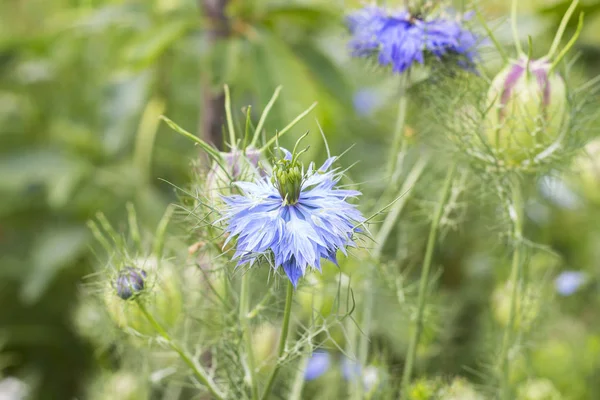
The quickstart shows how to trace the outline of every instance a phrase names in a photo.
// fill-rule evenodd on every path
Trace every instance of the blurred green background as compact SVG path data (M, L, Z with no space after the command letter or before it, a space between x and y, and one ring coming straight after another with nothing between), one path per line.
M292 141L307 128L316 133L315 117L323 127L333 152L338 153L357 143L347 157L347 165L359 159L361 167L351 174L356 181L366 182L365 191L375 193L383 187L381 159L386 156L395 117L395 77L362 62L349 59L342 15L360 4L356 1L178 0L5 0L0 3L0 375L32 375L39 384L38 399L69 399L81 393L84 378L94 372L93 346L80 337L73 326L71 314L77 303L77 282L93 269L92 237L85 224L101 210L113 221L124 221L125 202L133 202L143 223L153 226L176 195L172 185L185 186L190 179L189 164L199 150L157 120L162 113L189 131L219 145L223 112L222 85L231 85L236 121L243 121L242 107L251 104L257 117L277 86L283 85L283 92L266 125L267 132L274 133L315 101L320 105L287 139ZM600 216L596 204L586 204L586 208L570 211L548 204L549 220L534 235L558 246L572 268L598 270L596 245L600 229L586 222L586 215ZM569 2L565 1L532 0L519 2L521 33L532 36L535 44L546 49ZM587 0L578 7L586 13L586 27L576 48L582 54L577 68L582 80L600 74L600 2ZM510 43L507 2L483 0L478 4L503 43ZM588 336L587 320L599 317L581 314L581 302L569 303L586 339L600 343L600 336ZM324 150L319 134L309 136L312 157L322 156ZM461 298L476 309L481 306L480 292L466 290ZM451 239L454 245L468 246L466 238ZM493 71L498 60L492 57L488 62ZM449 254L445 246L444 257L461 257L457 254Z

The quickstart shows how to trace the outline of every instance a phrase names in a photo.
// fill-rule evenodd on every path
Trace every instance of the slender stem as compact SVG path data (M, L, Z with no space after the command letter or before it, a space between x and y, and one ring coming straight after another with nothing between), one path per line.
M257 143L267 117L270 111L278 97L282 87L278 86L275 91L272 97L266 106L260 118L255 130L254 135L250 144L249 147L255 147Z
M557 51L564 33L567 25L579 2L579 0L574 0L569 7L563 17L560 24L551 46L550 50L547 55L548 59L551 59Z
M513 196L513 200L511 206L510 213L514 226L513 225L514 246L510 276L510 280L512 287L508 322L504 334L500 357L502 382L501 386L503 399L510 400L511 396L510 383L510 350L516 325L516 319L518 311L518 300L520 292L520 286L522 275L521 248L522 230L522 201L520 185L516 183L512 186Z
M309 355L304 355L301 360L293 383L291 392L287 400L301 400L301 397L304 385L305 379L305 372L309 359Z
M293 301L294 287L290 280L288 282L287 287L285 308L284 313L281 332L279 340L278 356L276 365L275 366L268 381L267 386L261 398L263 400L267 400L269 397L275 380L279 372L281 365L281 359L285 351L286 344L290 322L291 316L291 310Z
M233 149L237 146L235 133L232 116L231 107L231 102L230 93L228 85L224 85L225 101L225 107L226 117L228 128L229 137L230 145Z
M318 102L314 102L309 108L299 115L291 122L266 143L263 147L260 148L260 153L266 150L282 136L313 110L317 106Z
M406 119L406 112L408 101L407 91L410 69L403 74L400 77L399 93L400 97L398 105L398 111L391 150L388 162L387 175L390 177L397 167L400 151L405 144L404 137L404 130Z
M403 195L393 205L387 214L385 219L378 233L375 238L375 247L372 254L375 263L379 260L386 242L408 200L410 192L424 170L430 157L425 155L418 160L409 173L399 191ZM371 327L373 300L374 295L372 283L375 267L372 263L369 267L365 281L365 285L363 299L364 299L362 312L361 329L365 333L359 337L357 354L360 365L365 365L368 357L368 352L369 338ZM363 387L360 380L356 380L352 393L352 398L357 399L362 399L363 395ZM354 333L350 336L355 343L357 331L353 327L348 331Z
M210 376L204 371L203 367L196 362L189 354L173 341L168 333L148 311L144 305L143 302L138 300L137 303L145 317L151 324L159 335L164 338L173 351L177 353L185 364L189 366L197 378L217 400L224 400L225 396L217 386Z
M523 53L520 41L517 25L517 4L518 0L512 0L511 7L511 25L513 37L514 42L515 40L515 45L517 52L519 56Z
M249 319L250 283L250 275L247 271L242 277L240 296L239 317L243 332L246 347L245 351L247 359L248 374L251 391L252 400L258 400L259 396L256 375L256 371L251 332L250 328Z
M428 284L434 249L437 237L439 225L444 212L444 208L452 186L452 182L456 171L456 164L449 168L430 229L427 243L425 256L423 262L419 286L416 320L413 327L403 373L402 382L402 398L406 399L409 392L411 377L417 349L424 322L424 316L425 306L428 289Z

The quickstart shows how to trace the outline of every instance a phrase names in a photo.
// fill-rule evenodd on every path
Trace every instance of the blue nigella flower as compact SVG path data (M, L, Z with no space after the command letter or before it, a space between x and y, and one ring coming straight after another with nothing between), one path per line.
M584 272L578 271L563 271L555 280L555 287L558 293L563 296L569 296L575 293L587 280L587 276Z
M277 162L272 175L253 182L237 182L236 185L243 194L224 197L226 207L223 219L228 221L227 232L229 236L226 243L237 237L236 251L233 258L239 260L238 266L246 264L253 265L261 256L270 255L276 268L281 266L294 286L309 266L321 271L321 257L337 264L336 255L338 249L345 254L347 245L354 247L353 234L359 231L356 225L366 221L360 212L345 200L360 195L358 191L337 189L336 185L341 176L329 168L337 157L331 157L317 170L312 162L306 172L296 158L286 150L282 150L286 156Z
M375 54L378 55L378 63L383 66L392 65L392 72L403 73L416 62L423 64L427 55L432 55L438 58L451 54L460 55L463 59L458 63L463 67L469 67L473 65L477 55L476 50L477 36L463 27L460 21L446 18L424 19L418 18L405 10L389 13L380 7L368 6L349 15L347 19L347 24L352 36L349 46L354 57L369 57Z
M318 378L328 371L331 361L329 353L322 351L318 351L313 353L306 366L304 376L307 381L314 380Z
M354 107L357 114L361 116L370 116L381 106L384 101L381 94L374 89L370 88L364 88L355 92L353 99Z

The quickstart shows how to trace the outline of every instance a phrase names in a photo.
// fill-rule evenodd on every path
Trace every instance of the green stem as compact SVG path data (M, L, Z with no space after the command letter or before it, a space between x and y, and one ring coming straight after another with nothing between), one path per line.
M409 391L413 367L416 357L417 348L424 323L425 306L428 289L428 284L434 249L440 222L443 215L445 204L450 193L452 183L456 170L456 164L449 168L430 229L424 258L421 273L417 304L417 313L415 323L413 327L403 373L402 382L402 398L406 400Z
M430 157L425 155L419 159L405 179L399 192L403 195L392 205L378 233L375 238L375 247L372 254L375 262L380 259L384 246L400 215L409 197L409 193L423 172ZM361 366L367 363L368 353L369 337L371 328L373 300L374 295L372 284L375 266L371 264L365 279L364 300L362 312L361 329L365 333L359 337L357 355ZM356 380L352 393L352 398L357 399L363 399L363 387L360 380ZM353 328L349 329L349 335L355 343L358 332Z
M259 396L256 375L255 361L249 319L250 283L250 276L249 272L245 272L242 277L240 296L239 317L243 332L246 348L245 350L247 358L249 383L251 390L252 400L258 400Z
M518 0L512 0L511 7L511 25L513 37L514 42L515 40L515 45L517 52L519 56L523 53L520 41L520 39L517 26L517 4Z
M290 280L288 282L287 287L285 308L284 313L281 332L279 340L279 346L277 356L277 362L270 376L265 390L261 398L262 400L266 400L269 398L272 388L281 366L281 359L285 351L286 344L290 322L291 316L291 311L293 300L294 287Z
M308 364L309 359L309 355L304 355L299 364L297 372L293 383L291 392L287 400L300 400L302 399L301 395L303 390L305 379L305 371Z
M522 275L521 248L522 230L522 198L519 184L515 183L512 188L513 196L510 213L513 219L513 235L515 241L511 266L510 281L512 285L511 299L508 322L504 334L500 357L502 382L501 387L503 399L510 400L511 396L510 381L510 350L514 335L518 310L518 300L520 292L520 286Z
M400 76L400 97L398 105L398 111L391 150L388 162L387 175L390 176L396 171L399 156L401 149L404 149L405 143L404 137L405 137L404 131L406 119L406 113L408 101L407 90L409 79L410 71L407 71Z
M189 354L173 341L168 333L148 311L141 301L137 300L137 304L147 320L149 321L156 331L180 357L185 364L189 366L197 378L217 400L224 400L225 396L217 386L210 376L204 370Z
M231 102L229 89L228 85L224 85L225 99L225 103L226 119L227 121L230 145L233 150L237 145L236 141L236 137L233 122L231 108Z

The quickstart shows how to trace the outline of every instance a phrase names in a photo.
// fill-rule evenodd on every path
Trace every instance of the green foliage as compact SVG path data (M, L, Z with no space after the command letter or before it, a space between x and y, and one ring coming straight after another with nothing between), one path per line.
M360 208L375 215L365 227L377 233L387 217L397 211L401 221L392 220L380 249L368 238L349 257L306 279L295 294L289 341L281 359L276 357L285 297L282 283L265 265L251 275L247 322L258 381L266 381L275 365L281 366L272 398L349 398L369 374L349 381L342 368L346 359L354 359L363 336L364 287L371 288L373 305L366 363L376 385L360 388L365 398L397 398L417 305L418 280L432 217L446 171L453 162L460 163L441 214L423 312L424 323L408 399L495 398L501 380L496 369L504 331L509 324L511 250L520 245L522 264L529 281L516 307L509 386L516 399L599 399L600 348L597 287L599 175L594 144L582 160L580 147L597 135L597 81L591 80L600 64L599 2L581 0L574 13L585 12L586 21L577 50L557 69L569 79L569 106L576 106L567 149L539 169L518 171L506 180L503 168L491 172L470 158L477 139L469 127L470 109L460 108L462 100L481 108L491 79L500 68L500 55L486 56L480 77L444 76L443 67L418 70L411 77L403 165L393 176L386 176L384 158L392 141L399 81L386 72L349 59L342 17L359 2L230 0L224 11L226 30L214 37L218 24L199 2L188 0L123 1L117 0L11 0L0 3L0 378L16 375L28 384L34 399L192 398L205 390L198 372L191 381L186 356L201 365L232 398L250 398L247 347L239 314L242 272L231 265L209 201L218 201L219 184L230 185L231 171L223 167L222 155L208 143L204 122L227 126L221 99L225 83L231 90L231 123L239 139L257 133L257 149L283 131L280 143L289 148L307 130L305 160L321 161L328 151L343 155L341 165L361 164L346 172L341 184L359 185L364 194ZM549 42L571 1L531 1L531 14L518 19L523 43L533 31L535 57ZM123 304L110 286L117 270L132 263L166 274L149 285L145 302ZM326 375L305 383L302 368L315 348L326 349L333 357ZM587 281L572 296L557 296L553 280L563 270L581 270ZM509 191L516 175L523 189L523 237L513 234ZM494 32L507 11L505 2L480 3L482 14ZM157 335L139 304L147 308L169 335ZM279 97L257 131L262 112L280 85ZM369 111L360 110L356 93L372 93ZM499 28L499 44L510 45L510 35ZM554 177L564 185L549 189L544 178ZM167 225L164 211L174 201L180 207L167 209L174 222ZM575 20L566 25L568 38L578 27ZM210 186L205 180L208 171L218 177ZM459 115L460 124L448 127L448 119ZM207 149L212 159L209 167L203 162ZM267 165L270 153L263 153L260 161ZM285 126L306 111L289 130ZM318 132L322 127L329 149Z

